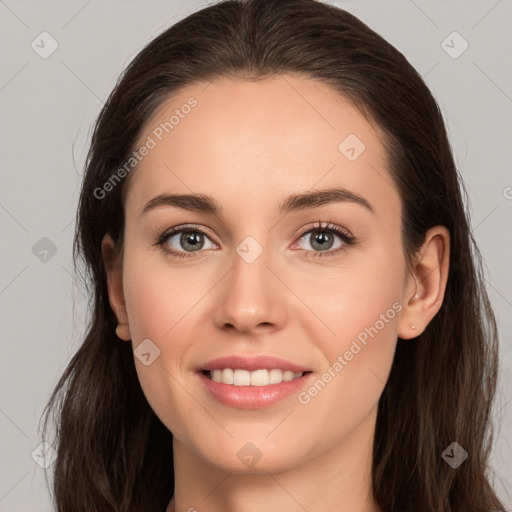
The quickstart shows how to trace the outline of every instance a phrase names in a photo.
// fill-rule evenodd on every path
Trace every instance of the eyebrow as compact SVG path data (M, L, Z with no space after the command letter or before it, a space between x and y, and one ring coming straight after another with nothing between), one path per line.
M316 208L329 204L346 202L357 204L374 213L374 209L368 200L361 196L343 188L330 188L326 189L290 195L280 204L279 209L280 214L287 214L294 211ZM152 210L164 206L177 207L185 210L203 213L213 215L218 217L222 216L222 207L217 203L213 197L202 194L159 194L146 203L141 213L143 215Z

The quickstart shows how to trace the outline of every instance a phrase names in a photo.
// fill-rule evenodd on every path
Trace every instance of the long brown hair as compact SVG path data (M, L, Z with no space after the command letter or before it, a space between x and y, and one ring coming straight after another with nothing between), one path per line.
M451 238L450 268L443 306L421 335L412 342L399 339L391 372L379 403L372 468L374 497L384 511L417 512L479 511L504 510L490 483L488 460L492 441L491 409L497 378L497 327L484 285L480 256L470 231L465 192L453 159L442 115L426 84L401 53L354 16L342 9L312 0L225 0L192 14L160 34L139 53L124 72L100 113L92 137L77 214L74 251L75 266L85 263L88 288L94 297L86 337L56 386L45 411L44 433L51 417L56 425L57 456L53 474L53 493L58 512L164 510L174 491L172 435L151 410L141 389L135 369L132 347L115 337L116 318L110 307L100 241L107 232L122 247L124 224L123 196L126 178L100 199L96 193L130 157L145 122L170 95L186 85L223 77L255 80L285 74L322 81L351 101L360 111L378 124L385 135L390 172L402 200L402 238L405 254L412 255L422 244L426 231L437 224L448 227ZM469 457L455 470L443 460L441 454L454 440L468 452Z

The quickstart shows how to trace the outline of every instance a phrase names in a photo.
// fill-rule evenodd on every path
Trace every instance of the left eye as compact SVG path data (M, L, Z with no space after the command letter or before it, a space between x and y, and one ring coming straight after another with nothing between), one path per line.
M306 250L320 251L322 252L335 250L341 246L343 246L346 241L341 233L339 234L333 230L329 229L322 229L314 228L316 229L310 230L301 236L300 241L305 240L309 242L311 249L306 247ZM333 247L335 237L341 240L340 244L337 247Z

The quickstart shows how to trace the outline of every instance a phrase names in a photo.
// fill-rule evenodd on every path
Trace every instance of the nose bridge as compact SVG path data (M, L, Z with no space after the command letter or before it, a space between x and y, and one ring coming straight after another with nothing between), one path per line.
M263 324L276 327L282 323L285 308L283 290L279 290L279 281L270 269L274 260L267 237L263 234L253 236L251 235L245 237L234 249L231 271L227 274L221 289L221 296L217 307L216 318L219 328L229 325L240 331L250 332L259 325Z

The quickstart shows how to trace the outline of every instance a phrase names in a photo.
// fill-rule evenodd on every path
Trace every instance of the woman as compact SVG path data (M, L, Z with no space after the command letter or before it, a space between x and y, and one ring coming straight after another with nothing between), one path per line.
M153 40L131 63L103 108L93 134L78 212L74 256L82 257L90 273L94 304L88 334L57 386L47 409L57 414L58 454L53 475L57 510L134 511L325 510L348 511L504 511L488 478L488 457L491 444L490 410L496 385L497 333L462 199L460 184L440 110L425 84L401 53L347 11L310 0L224 1L190 15Z

